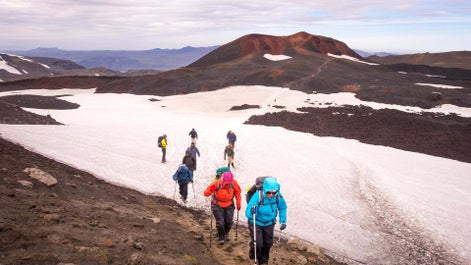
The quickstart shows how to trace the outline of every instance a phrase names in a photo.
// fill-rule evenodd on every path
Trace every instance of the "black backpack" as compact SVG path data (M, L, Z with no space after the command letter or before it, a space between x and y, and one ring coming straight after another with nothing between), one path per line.
M270 176L265 176L261 177L257 177L254 185L252 185L246 194L246 202L248 203L254 194L257 192L262 190L264 179ZM259 204L260 206L263 202L263 194L260 192L259 192L260 196ZM279 193L277 193L276 196L276 203L278 206L279 198Z
M162 144L163 136L159 136L158 139L158 147L161 148L162 146Z

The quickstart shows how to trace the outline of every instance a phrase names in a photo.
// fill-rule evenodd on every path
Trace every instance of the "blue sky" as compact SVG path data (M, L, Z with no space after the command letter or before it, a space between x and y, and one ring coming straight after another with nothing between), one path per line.
M31 49L39 47L54 47L66 50L142 50L157 48L181 48L187 46L201 47L224 44L247 34L256 33L285 36L301 31L334 38L344 42L352 48L372 52L414 53L419 52L440 52L460 50L471 50L471 2L458 0L443 1L377 0L352 1L302 0L283 1L273 0L259 0L255 1L243 0L176 0L172 1L154 0L43 0L0 0L0 26L3 30L0 34L0 49Z

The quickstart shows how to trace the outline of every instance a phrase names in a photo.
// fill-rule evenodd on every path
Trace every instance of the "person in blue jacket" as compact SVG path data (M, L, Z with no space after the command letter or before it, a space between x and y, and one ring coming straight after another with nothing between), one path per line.
M193 175L191 170L185 165L180 165L179 167L172 177L174 181L177 181L179 186L179 193L183 202L186 202L187 197L188 193L188 184L193 181Z
M280 185L274 177L266 177L263 183L262 189L255 193L248 202L245 214L248 220L248 226L251 237L249 256L251 260L257 259L257 264L263 265L268 264L270 251L273 244L274 232L277 216L279 219L280 225L280 229L283 230L286 228L287 215L287 205L285 200L280 193ZM256 244L256 253L254 247L254 240ZM255 231L254 231L254 220L255 222ZM254 239L254 232L256 236Z

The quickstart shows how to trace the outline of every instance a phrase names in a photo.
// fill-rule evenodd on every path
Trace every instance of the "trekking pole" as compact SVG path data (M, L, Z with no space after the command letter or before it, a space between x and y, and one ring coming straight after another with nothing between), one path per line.
M209 202L210 200L210 216L211 214L210 221L210 249L212 245L212 235L213 219L213 215L211 209L212 203L210 198Z
M254 255L255 259L254 260L254 264L256 265L258 264L257 253L256 235L256 213L254 213L253 218L253 222L254 230L253 235L254 233Z
M237 240L238 236L238 231L239 217L239 209L237 212L236 230L236 234L235 238L237 238L234 240Z
M192 182L192 187L194 198L194 202L196 199L195 190L194 186L194 182L192 180L191 184Z
M174 194L173 198L174 198L175 201L176 199L176 193L177 185L177 181L175 180Z
M282 235L281 225L280 227L279 232L278 244L280 244Z

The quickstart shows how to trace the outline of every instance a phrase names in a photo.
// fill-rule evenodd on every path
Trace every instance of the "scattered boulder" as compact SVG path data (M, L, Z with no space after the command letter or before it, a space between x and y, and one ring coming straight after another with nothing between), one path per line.
M48 173L37 168L25 168L23 172L29 173L29 175L30 177L39 181L49 187L54 185L57 184L57 179L52 176Z

